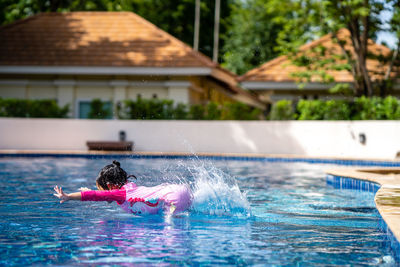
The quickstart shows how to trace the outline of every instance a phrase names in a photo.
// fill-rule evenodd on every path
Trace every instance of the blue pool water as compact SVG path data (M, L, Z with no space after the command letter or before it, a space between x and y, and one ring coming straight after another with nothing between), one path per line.
M374 193L349 190L340 190L326 184L324 170L334 166L323 164L291 163L186 159L119 159L123 168L139 177L138 184L150 186L164 182L189 183L196 199L190 212L170 218L161 215L138 217L123 213L115 203L71 202L59 204L52 191L53 185L61 185L67 193L84 186L94 189L94 181L98 172L111 159L59 158L1 158L0 163L0 265L12 266L35 265L83 266L114 265L207 265L282 265L289 266L364 265L397 266L396 258L387 243L385 234L379 230L380 217L374 206Z

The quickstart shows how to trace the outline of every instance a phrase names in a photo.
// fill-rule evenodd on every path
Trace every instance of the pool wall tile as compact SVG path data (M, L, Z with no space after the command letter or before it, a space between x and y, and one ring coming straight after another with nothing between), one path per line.
M373 182L360 180L347 177L339 176L328 174L326 177L326 181L328 185L332 186L337 189L344 189L371 192L375 194L379 190L381 186L378 184ZM386 234L386 241L391 248L397 261L400 261L400 242L395 236L381 216L380 215L379 226L380 230Z
M246 155L247 156L226 155L190 154L160 154L162 153L148 154L143 153L137 154L119 153L106 154L80 153L74 153L70 154L66 153L36 153L32 152L26 153L5 153L0 152L0 157L55 157L60 158L64 157L87 158L149 158L154 159L158 158L173 159L177 159L194 158L216 160L227 160L250 161L277 162L300 162L316 164L333 164L351 166L357 165L358 166L370 166L393 167L400 167L400 161L391 161L369 160L339 159L332 159L326 158L322 159L314 158L288 157L258 156Z

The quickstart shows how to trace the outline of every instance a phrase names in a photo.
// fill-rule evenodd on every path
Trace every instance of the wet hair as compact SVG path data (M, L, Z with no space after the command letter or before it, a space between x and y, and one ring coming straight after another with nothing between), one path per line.
M99 173L96 180L97 185L101 187L103 189L108 190L110 185L112 189L114 187L120 188L125 185L128 181L129 176L130 177L137 178L133 175L128 175L125 170L122 169L119 162L114 160L111 164L107 165L104 167L102 169Z

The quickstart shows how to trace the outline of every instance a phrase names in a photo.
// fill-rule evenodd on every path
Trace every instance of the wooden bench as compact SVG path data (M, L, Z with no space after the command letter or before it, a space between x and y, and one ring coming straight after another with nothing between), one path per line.
M94 150L113 151L132 151L133 149L133 142L123 141L87 141L87 146L89 150Z

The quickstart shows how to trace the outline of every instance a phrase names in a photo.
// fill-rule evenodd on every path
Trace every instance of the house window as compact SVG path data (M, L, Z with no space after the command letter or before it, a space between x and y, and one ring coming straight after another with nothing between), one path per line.
M91 112L91 101L79 101L78 108L79 108L78 112L80 120L81 119L85 119L89 118L90 110ZM110 101L103 101L103 110L107 110L108 112L107 116L104 118L108 119L112 119L113 109L112 102Z

